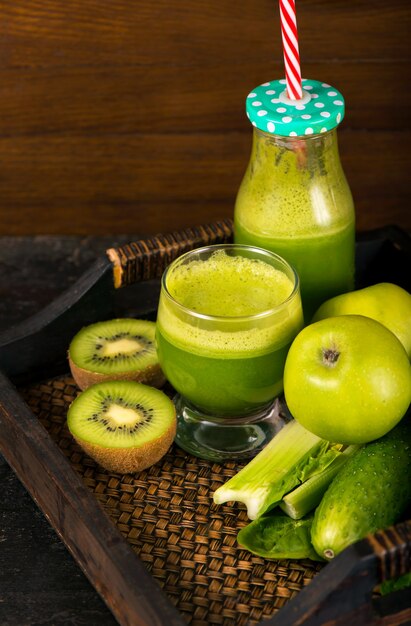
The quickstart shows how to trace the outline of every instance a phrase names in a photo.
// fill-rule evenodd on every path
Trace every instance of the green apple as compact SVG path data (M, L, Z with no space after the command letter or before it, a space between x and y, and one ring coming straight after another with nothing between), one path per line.
M384 435L398 423L406 412L411 400L411 366L403 345L392 332L378 322L363 316L350 315L328 318L309 325L298 334L291 346L286 361L284 375L284 395L291 414L305 428L321 438L334 442L352 444L366 443Z
M377 320L394 333L404 346L410 359L411 357L411 294L395 284L389 283L380 283L375 285L337 296L328 300L321 305L313 317L313 322L330 317L350 314L362 315Z

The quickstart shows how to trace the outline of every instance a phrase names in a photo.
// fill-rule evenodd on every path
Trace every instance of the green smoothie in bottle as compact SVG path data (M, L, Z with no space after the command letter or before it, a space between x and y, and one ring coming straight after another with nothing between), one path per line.
M306 324L320 304L330 297L352 290L354 286L354 251L355 221L352 197L339 158L336 129L344 114L344 102L341 94L327 84L304 80L304 98L299 101L289 101L284 92L283 81L273 81L257 88L247 97L247 113L254 126L253 148L249 164L237 196L235 211L235 242L255 245L279 254L293 265L300 277L301 292Z

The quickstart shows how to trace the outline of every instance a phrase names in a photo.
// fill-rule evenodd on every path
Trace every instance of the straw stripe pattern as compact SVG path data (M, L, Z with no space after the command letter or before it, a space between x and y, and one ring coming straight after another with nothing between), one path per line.
M288 97L293 100L299 100L302 96L302 87L298 39L296 19L295 0L279 0L283 49L285 68Z

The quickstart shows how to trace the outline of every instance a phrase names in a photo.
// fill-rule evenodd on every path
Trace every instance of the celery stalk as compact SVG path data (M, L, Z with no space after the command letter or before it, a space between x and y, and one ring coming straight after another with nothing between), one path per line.
M348 458L358 450L360 446L353 445L348 447L336 457L330 465L321 472L312 476L305 482L283 497L282 501L279 504L280 508L292 518L296 520L301 518L317 506L329 485L340 470Z
M293 420L283 427L280 431L258 455L226 483L216 490L213 497L214 503L219 504L229 501L238 501L246 504L248 517L253 520L260 516L279 502L285 494L312 475L320 472L331 463L338 454L339 445L335 446L311 433Z

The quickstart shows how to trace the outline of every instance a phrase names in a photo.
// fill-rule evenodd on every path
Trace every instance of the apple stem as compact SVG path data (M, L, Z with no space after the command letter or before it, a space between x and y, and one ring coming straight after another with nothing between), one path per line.
M324 364L328 366L333 367L337 361L340 355L340 354L337 350L333 349L324 349L323 352L323 360Z

